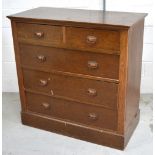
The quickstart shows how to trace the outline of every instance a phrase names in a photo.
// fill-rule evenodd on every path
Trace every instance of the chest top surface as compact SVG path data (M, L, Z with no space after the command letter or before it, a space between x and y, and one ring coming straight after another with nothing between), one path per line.
M55 21L73 23L85 23L96 24L106 26L110 25L113 26L118 26L122 28L128 28L130 27L137 22L143 19L147 14L143 13L139 13L119 12L106 11L98 10L90 10L74 9L58 8L44 7L41 7L37 8L26 11L12 15L11 15L7 17L15 20L19 20L24 19L25 21L28 20L47 21Z

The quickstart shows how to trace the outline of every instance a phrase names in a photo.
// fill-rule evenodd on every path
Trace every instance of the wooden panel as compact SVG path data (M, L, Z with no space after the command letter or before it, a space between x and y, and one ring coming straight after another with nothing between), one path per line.
M120 47L121 51L120 55L119 78L118 95L118 133L123 134L124 134L125 130L124 128L125 116L125 112L126 96L126 92L127 76L128 58L128 31L124 30L122 32L121 30L120 37Z
M102 145L104 145L112 147L119 149L124 149L124 139L123 135L116 134L115 132L111 132L99 129L93 128L86 126L68 122L69 121L65 121L48 117L43 116L35 113L29 112L26 112L22 113L22 122L23 124L38 128L53 132L54 132L65 135L83 140L84 140Z
M42 114L43 114L57 118L58 118L75 122L93 127L101 128L103 129L104 128L108 129L113 130L117 129L117 113L118 112L109 110L95 106L89 106L85 104L80 104L78 103L65 100L59 99L54 98L41 95L37 95L28 93L26 93L27 98L28 110Z
M17 32L19 41L33 43L41 44L45 45L50 44L58 45L62 43L62 36L63 38L62 31L62 27L58 26L41 25L37 24L20 23L17 23Z
M128 129L126 128L129 128L131 123L135 118L137 115L139 111L139 106L140 92L141 74L142 57L143 43L143 36L144 24L144 20L142 20L134 25L134 26L130 28L129 32L128 49L128 78L127 85L126 104L126 116L125 127L127 131Z
M139 120L139 108L140 88L141 70L142 56L143 36L144 21L143 20L139 22L138 22L132 27L127 31L123 31L121 34L122 37L121 42L121 49L120 61L121 61L120 65L122 65L120 72L120 79L119 77L120 82L118 92L119 92L118 103L118 131L121 135L121 133L125 135L125 142L126 146L137 125Z
M38 8L32 9L24 12L9 16L8 17L15 20L15 19L19 19L25 21L27 21L28 18L29 22L32 18L33 22L37 21L40 22L48 22L46 21L53 22L58 21L59 23L77 25L75 26L79 25L86 26L84 25L91 26L95 23L95 27L103 27L103 25L106 26L113 26L113 28L127 28L131 26L136 22L144 18L147 14L141 13L137 13L119 12L105 11L104 13L100 10L90 10L74 9L56 8L44 7L40 7Z
M16 22L12 21L11 20L12 32L13 37L14 49L15 55L16 65L18 80L19 90L21 105L22 111L25 111L27 104L26 106L25 95L24 88L23 79L23 75L21 66L21 62L20 51L18 42L17 33L17 27Z
M62 96L70 99L74 99L85 103L97 104L102 105L108 108L115 109L117 108L117 84L113 83L104 82L76 77L61 75L45 73L46 72L38 72L31 70L25 70L23 71L24 77L24 84L26 89L34 90L40 92L50 95L58 96Z
M120 45L119 40L120 42L119 36L119 32L115 31L102 30L96 29L89 29L79 28L71 27L67 27L66 30L66 44L69 46L71 46L77 49L84 49L90 51L101 49L105 50L106 49L117 51L119 52L120 47L118 46Z
M21 57L23 66L27 66L35 69L39 69L43 71L48 71L55 70L59 71L75 73L87 75L95 76L113 79L118 79L119 65L119 56L117 55L113 55L97 53L87 52L69 50L53 48L40 46L34 46L30 45L20 44ZM41 62L41 58L43 59Z

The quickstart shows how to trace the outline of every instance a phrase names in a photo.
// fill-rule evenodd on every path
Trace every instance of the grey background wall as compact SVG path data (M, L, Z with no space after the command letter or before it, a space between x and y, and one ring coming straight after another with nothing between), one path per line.
M11 26L9 20L5 16L11 14L15 13L29 9L41 6L56 7L77 8L88 9L95 9L99 10L102 9L102 0L28 0L24 1L20 0L3 0L2 5L3 5L2 30L3 33L2 36L3 41L2 42L2 55L3 59L2 66L3 70L2 83L2 91L5 92L18 92L18 87L15 63L13 45L11 31ZM152 9L153 4L153 0L107 0L106 3L106 10L118 11L137 12L144 12L149 13L149 14L146 19L145 25L144 36L144 42L143 57L142 70L141 93L152 93L153 77L152 71L153 65L153 34L152 36L153 30L153 7Z

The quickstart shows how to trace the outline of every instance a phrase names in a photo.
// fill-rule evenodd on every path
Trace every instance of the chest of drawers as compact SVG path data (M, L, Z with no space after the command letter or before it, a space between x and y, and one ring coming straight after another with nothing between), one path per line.
M144 18L146 14L133 13L109 12L51 8L45 8L41 7L13 15L7 17L11 20L16 62L21 103L22 107L21 115L23 124L54 132L99 144L120 149L124 149L128 142L134 130L138 123L139 117L139 104L140 88L141 70L142 52L143 38Z

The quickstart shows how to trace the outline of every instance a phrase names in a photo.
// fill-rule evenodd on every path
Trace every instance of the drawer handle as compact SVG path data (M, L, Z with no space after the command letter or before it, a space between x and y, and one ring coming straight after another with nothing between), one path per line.
M87 91L88 95L92 96L96 96L97 95L97 91L95 89L89 88Z
M37 58L40 62L45 62L46 61L46 57L43 55L38 55Z
M95 61L88 61L88 68L93 69L97 69L98 67L98 63Z
M87 39L87 43L91 44L95 44L97 40L97 37L93 36L87 36L86 41Z
M44 33L42 32L36 32L34 33L37 38L42 38L44 35Z
M98 117L97 116L95 113L89 113L88 118L89 116L89 119L93 120L97 120Z
M52 89L50 90L52 97L54 94L54 93Z
M41 86L46 86L48 83L48 81L46 80L40 79L39 81Z
M42 102L42 106L45 108L43 109L49 109L50 108L50 104L45 102L43 104Z

